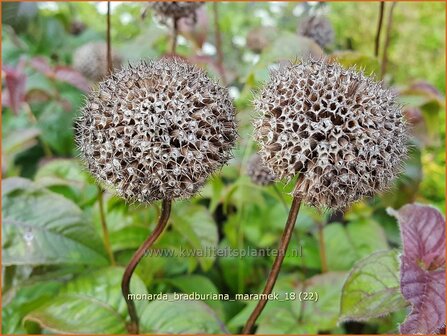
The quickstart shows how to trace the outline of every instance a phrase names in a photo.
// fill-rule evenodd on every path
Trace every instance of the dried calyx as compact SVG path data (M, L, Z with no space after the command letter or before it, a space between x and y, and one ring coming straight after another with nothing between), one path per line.
M332 26L330 22L326 17L322 16L311 16L303 19L300 23L298 29L298 33L315 41L320 47L324 48L330 45L334 42L334 32Z
M386 189L400 170L402 162L406 155L407 127L401 112L401 108L392 92L362 73L351 69L344 69L338 64L331 64L324 60L309 60L282 68L271 74L271 78L255 100L256 109L263 115L255 122L255 136L261 147L260 153L265 163L279 179L290 179L299 174L302 181L293 193L305 202L318 207L337 209L343 208L365 196L369 196Z
M99 42L90 42L79 47L73 54L73 67L91 81L99 81L105 78L108 72L107 59L107 44L101 41ZM122 59L117 53L112 51L112 65L113 69L119 69L122 63Z
M203 2L195 1L191 2L152 2L148 4L155 12L157 16L161 23L167 23L171 20L175 21L181 18L188 18L195 22L196 22L196 9L203 5Z
M275 175L269 168L265 166L260 155L254 154L250 159L247 165L247 174L251 179L254 184L261 185L266 186L264 185L269 185L273 183L275 179Z
M227 91L209 78L203 71L194 66L175 59L142 62L135 66L128 66L99 84L99 89L90 94L77 124L77 144L88 168L98 180L115 189L119 195L130 201L149 202L161 199L185 198L195 194L204 183L207 177L229 160L236 136L236 131L234 107Z

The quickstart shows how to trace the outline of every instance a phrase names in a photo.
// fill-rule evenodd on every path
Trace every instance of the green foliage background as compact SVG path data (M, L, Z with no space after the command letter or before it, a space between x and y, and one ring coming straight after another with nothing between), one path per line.
M3 333L125 333L126 307L119 288L123 269L134 252L154 227L160 204L130 205L109 193L105 194L107 223L116 266L111 265L104 246L99 214L98 187L76 158L72 125L84 100L84 93L74 86L37 70L30 64L38 56L52 66L71 67L73 50L88 41L105 39L105 4L83 3L42 3L39 7L8 17L14 10L3 5L2 50L2 84L4 97L8 92L5 77L5 65L17 70L19 62L24 62L25 98L18 111L2 105L2 211ZM290 248L302 247L302 257L287 256L275 290L281 293L306 291L319 293L318 302L274 301L269 303L259 322L257 333L395 333L407 310L394 281L388 284L393 291L395 305L381 317L365 311L353 313L355 300L341 290L351 268L358 269L362 259L370 257L369 272L381 272L371 256L374 252L389 265L393 277L398 275L397 251L401 244L397 222L385 212L387 207L396 208L413 201L432 204L445 213L445 3L404 3L396 5L388 53L389 63L385 82L401 92L400 98L405 107L418 108L422 116L412 129L411 150L402 175L391 190L384 195L355 204L343 214L320 213L309 207L302 207ZM379 3L219 3L220 25L223 42L225 73L237 107L240 139L233 160L216 175L193 200L175 202L169 228L154 248L169 250L219 248L247 249L276 248L286 219L291 186L280 183L269 187L258 187L245 174L246 161L257 149L251 138L253 111L250 102L253 93L268 77L268 66L283 59L296 59L316 47L311 41L297 37L296 28L300 18L315 12L327 14L336 32L336 43L324 53L346 65L356 65L378 75L380 60L373 57ZM133 293L224 293L233 298L237 293L260 293L273 260L272 257L151 257L144 258L138 267L132 285ZM255 305L254 301L159 301L138 301L137 307L145 333L227 332L238 333ZM169 50L169 31L152 20L151 11L145 21L139 17L145 3L120 3L112 7L112 45L128 61L159 57ZM209 23L202 31L207 41L200 51L194 40L181 36L177 54L199 61L217 79L220 74L212 64L215 58L212 4L205 4ZM271 26L276 28L269 46L258 56L246 48L245 37L254 27ZM323 233L328 266L327 274L321 271L319 227ZM70 25L76 20L86 24L86 31L76 36L69 33ZM366 291L377 291L367 280L359 285ZM425 90L414 89L413 81L424 81ZM372 317L366 321L351 323L358 315Z

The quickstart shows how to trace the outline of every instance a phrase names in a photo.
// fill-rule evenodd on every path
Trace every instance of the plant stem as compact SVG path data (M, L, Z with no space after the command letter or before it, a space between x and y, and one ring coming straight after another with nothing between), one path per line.
M380 38L382 28L383 18L385 6L385 2L381 0L380 5L379 18L378 23L376 36L375 41L375 45L374 54L377 58L379 56L379 52Z
M110 21L111 14L110 1L108 1L107 4L107 67L108 73L111 73L113 69L112 70L113 65L112 67L111 39L111 19Z
M393 13L394 9L397 4L397 2L393 2L389 11L389 13L387 27L385 38L383 51L382 55L381 72L381 79L383 79L386 73L387 63L388 61L387 57L387 53L390 41L390 37L392 28Z
M325 246L324 237L324 233L323 228L324 230L324 226L322 223L318 223L318 227L319 245L319 249L321 264L321 269L322 273L326 273L328 271L327 264L327 260Z
M159 237L164 230L169 220L171 209L171 200L162 200L162 209L160 217L156 226L152 233L137 250L127 266L123 276L121 285L122 289L122 293L126 301L130 318L130 322L127 327L129 334L139 334L139 323L135 305L129 296L130 296L130 282L132 275L138 264L147 251Z
M263 297L271 293L278 277L290 240L292 236L295 224L299 211L301 203L301 199L295 196L293 199L284 231L279 244L278 252L270 272L263 291ZM257 320L267 303L267 299L261 298L248 320L243 330L243 334L250 334Z
M219 70L222 80L223 84L225 85L227 84L226 79L223 63L223 59L222 40L219 22L219 18L218 3L213 1L214 26L215 40L216 45L217 57L217 66Z
M106 222L106 220L104 208L104 199L103 195L104 193L103 189L99 186L98 187L98 200L99 204L100 220L103 234L104 242L105 247L108 254L111 264L115 267L116 263L110 242L109 233Z
M176 55L177 40L178 34L178 19L174 17L173 18L173 32L171 49L171 53L172 55Z

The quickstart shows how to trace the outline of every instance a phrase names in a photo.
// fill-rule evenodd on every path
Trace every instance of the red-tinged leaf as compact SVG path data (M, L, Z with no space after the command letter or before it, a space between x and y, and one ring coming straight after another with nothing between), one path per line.
M178 25L179 33L183 35L186 38L192 41L201 49L203 45L206 40L209 25L209 21L207 13L205 7L199 7L196 11L196 22L194 22L189 18L183 18L179 20Z
M21 59L15 69L9 66L3 66L4 77L8 95L7 102L12 111L17 114L21 105L25 99L25 90L26 76L23 71L24 65L24 61L25 60Z
M55 78L62 81L66 82L81 90L85 92L87 92L90 90L90 86L87 80L78 72L73 69L66 67L61 66L57 66L55 69Z
M388 212L397 218L401 229L401 235L403 247L403 254L401 258L401 291L405 299L412 304L412 309L406 320L400 326L401 333L408 334L432 334L437 332L445 326L445 222L443 216L437 209L427 206L416 204L411 204L403 207L398 211L391 210Z
M433 263L440 265L445 265L445 222L441 213L435 208L418 204L411 204L403 207L398 211L391 210L390 213L397 218L401 229L401 235L403 246L403 255L411 261L421 265L425 269L433 269Z
M412 307L411 312L400 326L400 332L403 334L435 334L445 326L445 269L440 269L433 271L428 271L421 268L411 260L403 255L402 260L401 271L401 291L405 299L411 303Z
M41 57L35 57L30 60L30 65L36 70L46 75L46 76L50 76L50 77L54 75L54 71L45 58Z

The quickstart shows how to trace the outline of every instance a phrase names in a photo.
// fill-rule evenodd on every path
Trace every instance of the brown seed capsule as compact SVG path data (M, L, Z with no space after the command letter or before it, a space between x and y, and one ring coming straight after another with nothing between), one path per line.
M207 177L229 160L236 136L235 111L227 90L213 81L200 69L177 59L163 59L158 61L142 62L135 66L129 66L114 74L99 84L99 90L90 93L77 124L77 144L87 167L98 180L116 190L120 196L130 201L149 202L161 199L185 198L195 194L204 183Z
M343 208L365 196L372 195L387 188L399 171L407 152L407 126L402 116L401 107L397 102L393 93L369 77L352 69L345 70L338 64L330 64L324 60L308 60L298 64L291 64L272 73L269 81L255 100L255 107L262 115L255 123L255 138L261 146L260 154L267 167L271 169L278 179L290 179L299 174L303 180L295 194L311 205L334 209Z
M191 18L195 23L196 19L196 9L203 5L204 2L195 1L191 2L151 2L148 4L155 12L158 18L162 23L166 23L172 20L177 20L181 18Z
M275 175L273 173L269 168L265 166L260 155L254 154L250 159L247 165L247 173L250 177L253 183L264 186L268 185L273 183L275 179Z
M330 22L326 17L320 16L311 16L303 19L300 23L298 29L298 33L315 41L320 47L324 48L330 45L334 42L334 32L332 26Z
M91 42L81 46L74 52L73 59L73 67L91 81L100 81L108 74L107 63L107 46L105 42ZM122 62L122 58L117 53L112 50L112 64L114 69L120 69Z

